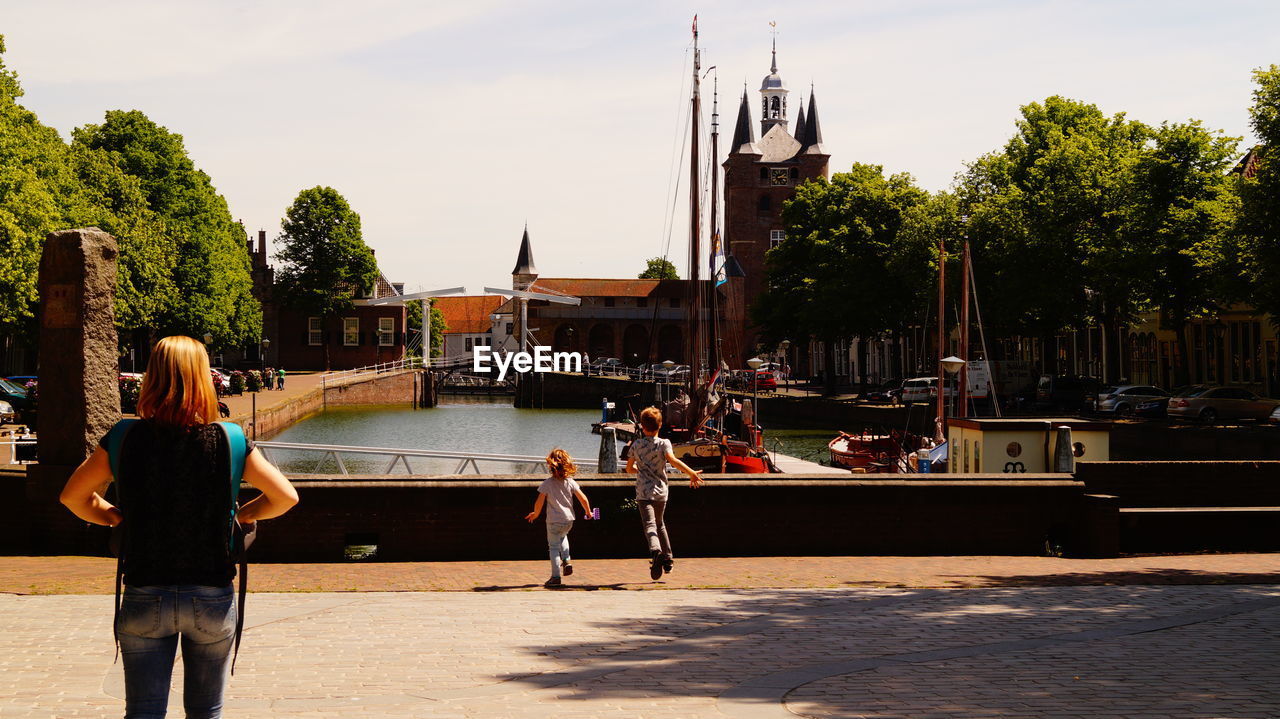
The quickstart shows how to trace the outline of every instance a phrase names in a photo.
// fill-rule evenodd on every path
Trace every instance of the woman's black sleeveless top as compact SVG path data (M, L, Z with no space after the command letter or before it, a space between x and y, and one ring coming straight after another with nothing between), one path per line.
M231 497L229 474L229 454L225 433L214 424L181 429L142 419L132 427L122 446L114 501L123 513L124 584L135 586L180 585L226 586L235 577L235 567L229 553ZM106 437L98 443L105 449Z

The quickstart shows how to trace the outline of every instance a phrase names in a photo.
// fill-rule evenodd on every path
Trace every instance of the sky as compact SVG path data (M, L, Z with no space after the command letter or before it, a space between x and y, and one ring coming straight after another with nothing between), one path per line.
M184 138L189 154L229 202L233 217L275 239L286 208L302 189L326 184L339 190L361 216L365 238L387 276L412 291L450 287L507 287L526 222L538 271L544 277L634 277L651 257L667 254L685 272L687 205L680 152L689 82L690 21L697 12L704 67L716 66L724 131L730 135L744 82L758 132L759 83L768 70L775 22L779 71L796 98L813 84L832 172L860 161L911 174L929 191L946 190L967 162L1002 146L1012 134L1019 106L1057 93L1150 123L1196 119L1250 143L1251 69L1280 62L1280 2L1105 2L812 0L804 3L571 0L539 2L371 0L85 1L7 2L0 10L6 65L18 73L26 93L22 103L65 135L115 109L137 109Z

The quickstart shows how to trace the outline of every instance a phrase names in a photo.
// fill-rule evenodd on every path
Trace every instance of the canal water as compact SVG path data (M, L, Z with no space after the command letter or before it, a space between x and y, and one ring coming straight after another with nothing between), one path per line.
M366 406L334 407L298 423L271 439L280 442L543 456L556 446L564 449L574 457L594 460L598 455L599 437L590 433L591 424L600 420L599 410L517 409L507 397L447 397L435 408L417 410L398 406ZM826 463L826 443L837 433L833 430L768 427L765 432L768 449L796 457ZM286 472L313 473L320 458L318 454L271 450L271 458ZM385 456L361 457L342 455L349 472L382 474L392 458ZM457 470L459 459L410 458L414 474L449 474ZM514 466L509 463L480 464L480 469L487 472L541 472L544 468L536 465ZM319 472L337 472L335 462L328 458Z

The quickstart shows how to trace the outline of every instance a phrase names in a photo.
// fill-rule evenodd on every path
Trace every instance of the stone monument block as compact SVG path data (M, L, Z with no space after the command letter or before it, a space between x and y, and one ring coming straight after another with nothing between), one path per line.
M94 450L97 442L120 418L117 333L114 325L117 243L112 236L96 228L57 231L47 236L40 263L38 450L39 464L28 467L28 505L31 517L31 539L33 551L75 551L84 541L83 524L58 503L58 495L70 474Z

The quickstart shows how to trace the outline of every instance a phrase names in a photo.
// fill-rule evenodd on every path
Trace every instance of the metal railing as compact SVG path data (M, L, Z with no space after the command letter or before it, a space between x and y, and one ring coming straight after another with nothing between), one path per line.
M287 473L293 475L316 475L330 458L341 476L356 474L372 474L391 475L398 465L404 467L404 474L414 474L409 458L420 458L436 460L459 460L453 472L437 472L441 474L465 474L468 470L481 475L480 462L519 465L521 469L528 469L527 465L536 465L535 472L542 472L546 459L541 456L475 453L412 449L368 447L265 441L255 445L265 458ZM389 463L380 471L352 471L343 455L349 456L351 463L368 464L356 460L375 456L390 457ZM285 452L298 452L318 457L309 471L297 471L296 467L311 460L283 463L275 460ZM598 461L582 459L574 461L580 468L594 470L598 465Z
M18 447L23 446L29 446L33 448L37 445L37 440L33 438L31 439L13 439L0 442L0 446L8 446L6 463L12 465L32 463L36 461L33 450L31 454L32 459L19 459L19 454Z

